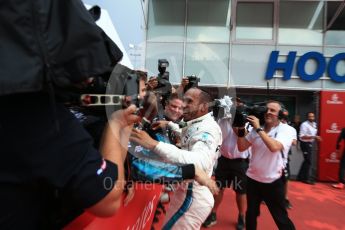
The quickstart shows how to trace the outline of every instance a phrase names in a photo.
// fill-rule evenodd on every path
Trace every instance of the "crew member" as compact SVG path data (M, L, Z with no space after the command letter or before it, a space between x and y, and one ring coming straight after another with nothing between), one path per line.
M243 151L247 149L251 146L251 150L252 154L247 172L247 199L246 230L252 230L257 228L257 218L260 212L260 205L263 200L265 202L275 222L279 229L295 229L294 225L288 216L284 201L285 198L283 172L284 166L284 155L283 151L289 149L292 143L292 137L285 134L289 133L287 126L282 124L279 120L278 116L279 112L282 108L280 103L276 101L270 101L266 103L267 111L265 114L265 122L262 128L258 118L252 115L248 116L247 119L253 127L252 131L246 136L244 127L240 128L238 132L238 140L237 142L239 151Z

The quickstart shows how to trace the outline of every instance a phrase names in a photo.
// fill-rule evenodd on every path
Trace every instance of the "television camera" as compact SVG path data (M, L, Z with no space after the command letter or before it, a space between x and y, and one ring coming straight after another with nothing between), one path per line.
M251 115L252 115L258 118L260 122L260 125L263 125L265 120L264 116L267 111L266 103L262 102L250 106L244 105L240 105L235 108L236 111L234 113L233 126L236 127L243 127L247 121L247 117Z

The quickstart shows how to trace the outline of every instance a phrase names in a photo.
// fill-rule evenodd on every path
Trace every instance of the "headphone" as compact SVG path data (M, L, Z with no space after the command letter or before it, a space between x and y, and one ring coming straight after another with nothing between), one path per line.
M286 111L287 113L288 111L282 103L280 103L281 108L278 113L278 118L279 120L284 119L286 119L287 121L288 115L286 115Z

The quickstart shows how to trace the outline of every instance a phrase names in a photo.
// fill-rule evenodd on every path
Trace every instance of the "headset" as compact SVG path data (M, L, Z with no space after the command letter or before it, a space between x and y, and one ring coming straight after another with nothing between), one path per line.
M287 121L288 115L285 113L288 113L288 111L282 103L280 103L281 109L279 110L278 117L279 120L284 119L286 119Z

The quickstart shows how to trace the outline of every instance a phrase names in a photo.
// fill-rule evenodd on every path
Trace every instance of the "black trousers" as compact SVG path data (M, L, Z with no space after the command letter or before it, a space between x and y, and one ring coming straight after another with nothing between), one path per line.
M309 180L311 179L311 175L312 157L312 143L310 142L302 142L301 140L300 145L301 149L303 153L304 160L301 166L300 170L298 174L298 180Z
M339 175L339 182L343 183L344 185L345 183L345 177L344 179L345 175L345 149L344 151L340 162Z
M276 224L280 230L294 230L295 228L293 222L289 219L287 211L285 207L285 202L284 183L283 178L280 178L275 181L271 183L263 183L259 182L247 177L247 201L246 224L246 230L255 230L257 227L257 218L260 212L260 205L263 200L266 204Z

